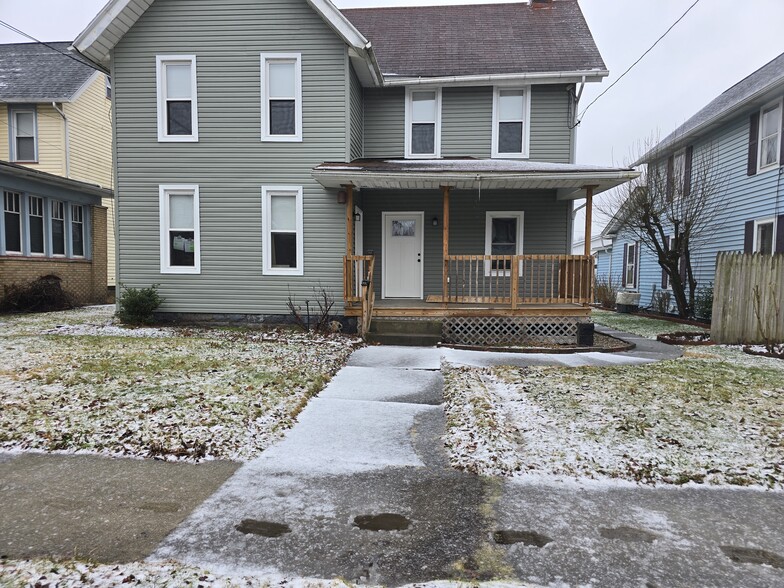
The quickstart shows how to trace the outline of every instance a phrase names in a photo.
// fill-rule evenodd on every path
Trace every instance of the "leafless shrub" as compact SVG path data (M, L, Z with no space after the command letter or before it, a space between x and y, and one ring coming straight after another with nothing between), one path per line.
M619 283L615 281L611 275L597 277L596 279L594 291L594 297L597 303L604 309L613 309L615 306L616 296L620 288Z
M334 332L333 322L331 313L334 305L334 298L328 290L322 286L313 286L312 299L305 300L304 305L298 303L295 296L290 293L286 302L294 323L306 332L311 331L322 333Z

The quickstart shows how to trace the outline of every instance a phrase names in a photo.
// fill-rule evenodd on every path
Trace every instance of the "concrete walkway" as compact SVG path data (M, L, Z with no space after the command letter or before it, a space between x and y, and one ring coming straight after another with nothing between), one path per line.
M663 489L527 484L464 474L449 469L441 440L445 425L441 405L442 379L439 370L441 360L470 365L517 364L589 365L648 362L663 358L664 352L655 345L625 354L536 355L490 354L449 350L375 347L358 350L323 392L309 404L285 439L239 470L159 546L150 559L176 559L235 573L278 573L390 585L449 578L475 580L512 577L539 584L616 587L739 586L784 586L784 559L777 559L784 551L784 503L781 493L693 488ZM392 531L359 528L374 523L398 528ZM369 515L394 515L368 521Z

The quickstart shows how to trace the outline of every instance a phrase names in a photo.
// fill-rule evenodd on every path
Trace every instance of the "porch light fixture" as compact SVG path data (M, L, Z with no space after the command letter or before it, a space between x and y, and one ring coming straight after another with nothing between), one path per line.
M345 190L341 190L337 192L337 203L340 204L346 204L347 202L347 193Z
M432 222L432 226L436 227L439 225L439 221L437 216L434 216L432 219L431 224Z
M361 214L359 213L354 213L353 217L355 222L359 222L361 219Z

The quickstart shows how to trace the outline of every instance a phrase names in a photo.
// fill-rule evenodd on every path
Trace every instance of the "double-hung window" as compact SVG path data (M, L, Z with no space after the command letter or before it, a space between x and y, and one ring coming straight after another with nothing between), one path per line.
M84 207L80 205L71 204L71 235L72 255L75 257L81 257L85 256L85 241L84 237L85 233L84 228Z
M262 186L262 223L263 275L303 275L303 211L301 186Z
M405 157L412 158L440 157L441 98L441 89L417 90L408 88L406 93L405 122L406 126L405 133Z
M197 185L161 185L159 189L160 223L160 255L161 273L180 274L200 274L199 189Z
M528 158L529 138L528 123L530 110L529 91L524 88L502 88L496 87L494 91L492 142L492 157L501 158Z
M11 161L18 162L36 162L38 153L37 136L36 130L37 126L36 108L32 108L18 109L14 108L9 110L10 117L11 135L10 153Z
M523 211L491 211L486 213L485 255L509 256L522 254L523 220ZM503 275L508 275L512 265L510 260L494 260L485 264L485 275L494 275L499 272Z
M623 286L627 288L635 288L637 284L638 243L627 243L625 246L625 262L624 273Z
M755 253L772 254L774 251L775 235L775 218L768 218L754 221L754 245L753 250Z
M781 139L782 121L782 100L777 102L763 107L760 114L759 143L759 152L758 154L759 170L763 170L780 164Z
M28 230L30 245L30 251L31 255L45 255L44 221L44 198L33 196L29 196L28 225Z
M66 254L65 247L66 240L65 211L65 203L60 201L51 200L51 224L52 254L55 256L63 256Z
M8 254L22 254L22 221L21 194L16 192L4 191L4 216L5 252Z
M157 76L158 120L158 141L163 142L193 142L198 141L198 122L196 68L196 55L158 55L156 59Z
M261 53L262 118L262 141L302 142L302 99L301 76L301 53Z

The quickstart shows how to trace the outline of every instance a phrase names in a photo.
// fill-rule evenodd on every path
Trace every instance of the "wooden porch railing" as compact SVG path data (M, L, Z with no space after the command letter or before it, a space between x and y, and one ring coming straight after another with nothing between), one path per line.
M364 337L369 330L372 318L372 313L375 300L375 295L373 278L375 262L375 257L371 255L357 256L344 256L344 298L346 302L357 302L361 303L362 312L359 327L360 334Z
M447 288L443 301L449 303L472 303L510 305L513 309L522 304L590 304L593 299L593 257L581 255L447 255L444 261L445 282Z

